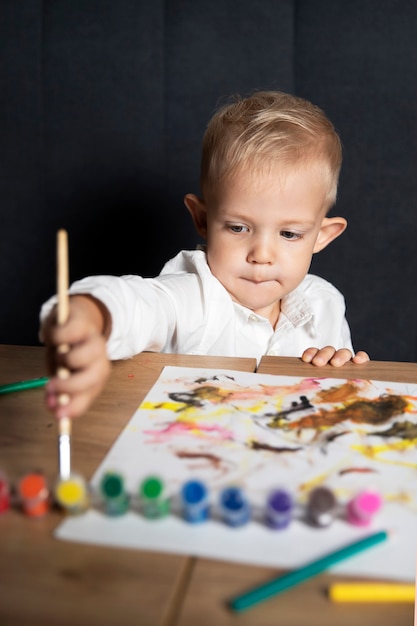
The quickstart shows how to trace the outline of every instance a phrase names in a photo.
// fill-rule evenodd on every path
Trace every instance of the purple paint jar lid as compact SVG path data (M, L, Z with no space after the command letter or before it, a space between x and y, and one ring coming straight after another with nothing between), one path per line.
M272 491L267 498L266 511L266 522L269 527L277 529L282 529L288 527L292 519L294 504L292 496L287 490L279 488Z

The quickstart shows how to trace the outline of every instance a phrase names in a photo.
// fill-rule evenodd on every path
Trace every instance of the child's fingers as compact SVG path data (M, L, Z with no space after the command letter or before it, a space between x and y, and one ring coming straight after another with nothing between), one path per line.
M335 367L339 367L350 361L352 358L352 354L350 350L346 349L341 349L336 351L335 351L333 356L329 359L329 363L333 366Z
M369 355L365 352L363 351L359 351L353 356L352 360L353 362L358 364L362 364L369 361L370 359Z
M76 371L72 371L67 379L63 379L58 376L53 376L46 386L46 406L58 418L66 416L72 418L82 415L103 389L110 373L110 362L106 359L98 359L87 368ZM65 405L61 402L62 398L66 399Z
M71 396L68 405L61 407L57 407L54 412L56 418L68 417L72 419L80 417L85 414L99 393L99 391L95 391L89 388L88 392L75 394Z
M311 363L313 359L319 351L319 349L314 347L313 347L306 349L303 353L301 358L303 362L310 363Z
M321 349L310 348L305 351L302 356L303 361L319 367L328 364L330 364L335 367L340 367L352 359L352 353L347 349L341 349L336 351L333 346L327 346Z

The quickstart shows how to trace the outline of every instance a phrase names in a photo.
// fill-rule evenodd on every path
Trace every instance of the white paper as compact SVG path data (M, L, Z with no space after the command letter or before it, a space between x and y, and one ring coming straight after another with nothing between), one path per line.
M119 436L92 478L91 488L97 495L101 478L107 469L123 473L133 506L125 515L117 517L106 516L98 506L79 516L67 517L54 532L57 538L71 541L182 554L282 568L294 568L382 528L391 533L390 540L333 567L333 571L350 575L415 581L417 530L417 384L341 379L287 377L218 369L166 367L146 398ZM200 478L209 487L213 518L200 524L190 524L183 520L177 499L182 483L191 478ZM244 490L253 507L253 519L244 526L232 529L219 518L217 503L220 491L228 485L238 485ZM308 492L319 484L331 488L339 503L338 518L327 528L313 528L303 520ZM141 512L138 491L141 481L153 473L163 478L171 503L171 515L157 520L147 520ZM265 500L271 489L282 486L289 490L297 501L295 518L286 530L269 529L264 521ZM363 489L377 490L383 498L383 505L368 528L356 527L347 522L344 516L346 503Z

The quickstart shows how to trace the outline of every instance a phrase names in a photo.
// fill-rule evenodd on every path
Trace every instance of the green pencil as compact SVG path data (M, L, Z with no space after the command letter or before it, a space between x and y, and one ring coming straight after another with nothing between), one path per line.
M48 382L49 378L47 377L37 378L8 384L0 385L0 395L17 391L32 389L44 386Z
M243 611L265 600L301 583L325 570L343 560L350 557L383 541L388 538L388 533L384 531L380 531L354 542L349 544L319 559L275 579L248 592L236 597L229 602L230 608L237 612Z

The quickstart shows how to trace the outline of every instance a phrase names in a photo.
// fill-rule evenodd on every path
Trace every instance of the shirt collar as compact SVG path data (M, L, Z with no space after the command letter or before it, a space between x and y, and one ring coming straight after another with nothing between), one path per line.
M301 327L310 321L314 328L314 320L313 311L311 307L305 299L303 295L303 289L300 284L297 288L282 298L280 319L277 326L281 326L284 322L281 316L283 314L287 320L291 323L293 327ZM260 320L264 320L267 319L255 313L251 310L239 304L234 302L235 308L244 319L246 322L253 320L254 316Z
M312 322L314 333L314 321L313 310L304 297L304 291L302 282L298 287L284 297L281 303L281 312L290 323L295 327L299 327L309 322ZM203 244L198 244L195 251L182 251L176 257L166 264L161 274L168 273L168 271L190 271L188 265L190 261L196 266L198 266L200 272L208 272L214 281L220 284L218 280L213 276L207 263L206 252L206 246ZM256 314L251 310L234 302L235 308L243 318L247 322L255 316L260 320L265 320L265 318ZM280 315L279 327L283 323Z
M311 307L303 296L303 289L301 284L298 287L283 298L281 304L281 312L287 317L294 327L299 327L313 320L313 312Z

